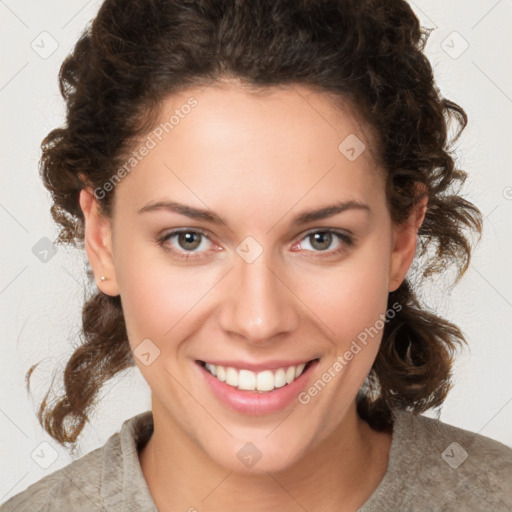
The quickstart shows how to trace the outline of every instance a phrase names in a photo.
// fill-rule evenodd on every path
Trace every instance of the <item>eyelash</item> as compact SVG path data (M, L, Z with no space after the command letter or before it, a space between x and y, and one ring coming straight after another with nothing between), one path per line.
M184 253L164 244L168 241L168 240L182 233L192 233L199 234L211 241L207 233L203 230L196 228L192 229L182 228L184 229L174 230L166 234L161 237L157 238L157 243L166 251L171 253L176 257L183 260L200 259L204 256L195 257L193 252L186 252ZM320 253L316 257L321 258L334 256L341 253L354 246L354 241L352 237L342 232L330 229L317 229L307 232L299 241L299 242L316 233L326 233L335 235L343 242L338 249L327 251L308 251Z

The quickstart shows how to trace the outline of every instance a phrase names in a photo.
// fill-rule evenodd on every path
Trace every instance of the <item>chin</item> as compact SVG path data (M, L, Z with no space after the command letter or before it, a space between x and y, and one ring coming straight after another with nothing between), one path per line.
M229 471L244 475L258 475L268 473L275 473L286 470L300 462L307 450L302 434L295 444L289 435L284 441L282 437L276 436L275 440L265 439L268 434L266 430L258 439L248 440L232 439L223 445L219 443L212 446L209 439L203 449L207 456L215 463Z

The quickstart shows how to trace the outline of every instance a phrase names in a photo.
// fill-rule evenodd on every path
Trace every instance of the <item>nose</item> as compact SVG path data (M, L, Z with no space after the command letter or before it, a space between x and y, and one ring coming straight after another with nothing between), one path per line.
M224 287L219 317L220 328L232 336L237 335L247 343L261 345L269 345L274 344L278 335L293 332L299 324L300 319L299 308L299 301L293 293L291 283L286 282L286 276L272 269L264 251L256 261L249 263L238 257Z

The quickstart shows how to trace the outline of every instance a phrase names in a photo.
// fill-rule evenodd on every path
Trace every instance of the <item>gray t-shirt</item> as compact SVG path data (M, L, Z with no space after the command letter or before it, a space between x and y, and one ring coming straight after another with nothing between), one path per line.
M453 511L476 512L512 512L512 449L486 437L442 423L438 420L401 411L393 411L394 426L387 470L381 482L367 501L357 512L442 512ZM120 432L111 436L104 445L41 479L10 499L0 507L0 512L68 512L72 511L111 512L157 512L139 463L138 452L148 440L153 430L153 418L150 410L124 421Z

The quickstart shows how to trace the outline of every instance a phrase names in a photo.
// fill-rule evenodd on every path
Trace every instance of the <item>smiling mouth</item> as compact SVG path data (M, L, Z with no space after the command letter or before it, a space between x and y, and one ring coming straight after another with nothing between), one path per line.
M261 393L267 393L290 384L308 370L311 365L320 359L317 358L298 365L266 370L255 372L245 369L238 369L233 367L216 365L208 363L199 360L196 362L219 381L239 390L253 391Z

